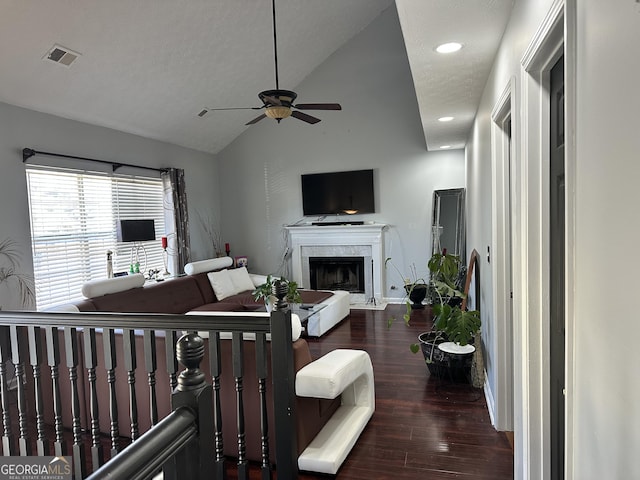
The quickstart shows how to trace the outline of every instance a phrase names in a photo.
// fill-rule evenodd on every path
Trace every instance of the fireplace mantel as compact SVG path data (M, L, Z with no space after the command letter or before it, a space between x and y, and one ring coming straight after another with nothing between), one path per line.
M308 258L312 256L363 256L365 260L365 294L357 298L352 298L352 303L363 303L373 297L379 302L383 295L383 286L384 250L383 233L387 225L374 223L367 223L359 225L299 225L286 227L289 233L291 250L293 280L303 287L309 287L309 273Z

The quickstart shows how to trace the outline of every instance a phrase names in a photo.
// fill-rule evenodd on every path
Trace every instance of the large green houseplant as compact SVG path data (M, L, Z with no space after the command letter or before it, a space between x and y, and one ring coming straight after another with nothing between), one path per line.
M459 257L455 255L449 254L445 251L432 255L428 263L430 274L430 287L433 293L434 300L432 305L433 317L433 325L432 330L419 335L420 344L415 344L410 347L415 354L421 348L430 372L441 374L443 366L451 366L451 359L446 353L437 348L439 344L448 341L463 346L473 343L474 337L480 330L481 324L480 311L463 309L461 305L466 295L461 290L463 266Z

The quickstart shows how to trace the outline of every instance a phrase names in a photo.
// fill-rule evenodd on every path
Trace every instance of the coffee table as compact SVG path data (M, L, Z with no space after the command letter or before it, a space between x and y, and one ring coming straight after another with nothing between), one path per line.
M318 304L295 304L291 306L291 312L296 314L300 319L303 329L302 334L306 337L308 319L328 305L320 303Z

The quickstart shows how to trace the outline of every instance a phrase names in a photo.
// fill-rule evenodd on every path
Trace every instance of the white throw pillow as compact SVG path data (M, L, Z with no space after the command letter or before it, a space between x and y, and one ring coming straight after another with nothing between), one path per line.
M235 286L238 293L244 292L249 290L253 291L255 287L247 270L246 267L242 267L234 269L228 271L232 281Z
M232 280L228 270L224 268L224 270L208 273L207 276L214 291L216 298L220 301L228 297L239 293L236 289L236 287Z

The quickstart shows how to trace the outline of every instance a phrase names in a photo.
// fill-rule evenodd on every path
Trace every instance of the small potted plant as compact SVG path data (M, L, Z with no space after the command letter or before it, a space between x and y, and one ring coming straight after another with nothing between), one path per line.
M405 323L408 323L412 309L419 309L424 308L422 302L426 297L428 288L428 284L424 278L418 277L417 270L414 263L411 265L408 276L403 274L397 266L392 261L391 257L385 258L385 268L392 267L398 274L403 281L403 287L406 294L405 298L406 312L403 316ZM393 320L392 318L389 322L390 324Z
M297 282L288 280L283 277L278 278L268 275L265 282L254 289L252 293L254 300L258 301L258 300L263 299L268 312L270 313L277 298L273 294L273 286L275 282L279 280L287 285L287 294L285 298L290 304L295 303L301 303L302 299L298 287Z

